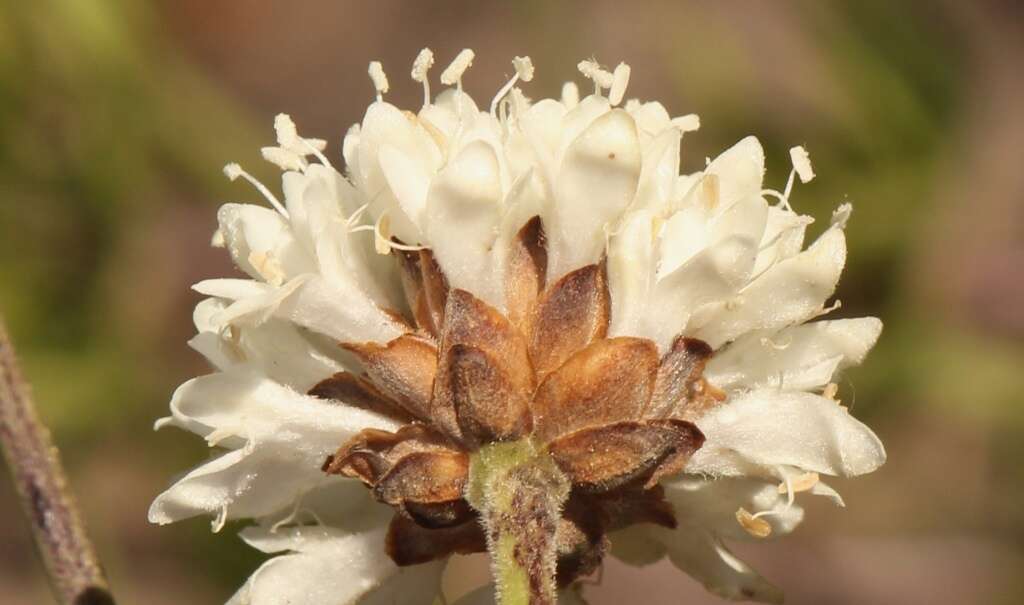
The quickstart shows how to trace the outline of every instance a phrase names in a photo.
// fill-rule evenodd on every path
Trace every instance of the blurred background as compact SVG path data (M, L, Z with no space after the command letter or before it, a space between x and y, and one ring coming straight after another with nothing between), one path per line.
M418 108L421 89L405 77L419 48L432 47L442 68L461 47L475 47L478 56L465 81L470 93L487 100L511 73L511 56L529 53L538 68L527 94L554 97L582 57L633 65L629 96L660 100L673 115L700 113L704 128L684 140L685 173L748 133L760 136L768 152L768 185L781 188L789 171L788 147L805 144L820 178L796 191L793 204L826 224L831 209L847 199L856 207L848 232L851 256L839 290L840 316L880 315L887 326L874 353L840 385L843 398L886 442L890 461L880 472L853 482L837 482L848 509L810 501L806 525L782 541L736 548L798 604L1014 604L1024 602L1024 194L1024 14L1016 2L643 2L389 2L226 2L203 0L8 0L0 4L0 302L45 420L52 426L90 529L121 603L222 603L262 559L228 529L212 536L205 518L161 528L146 523L146 507L175 474L205 458L203 441L178 431L151 432L175 385L207 369L184 342L192 335L190 283L232 272L226 253L208 246L220 202L257 200L254 191L221 177L222 165L237 160L270 185L279 171L259 160L259 147L273 142L272 115L288 111L305 135L326 138L335 159L346 127L360 119L373 94L365 65L380 58L391 76L390 102ZM15 605L52 602L5 470L0 475L0 603ZM592 603L718 603L665 562L640 570L609 563Z

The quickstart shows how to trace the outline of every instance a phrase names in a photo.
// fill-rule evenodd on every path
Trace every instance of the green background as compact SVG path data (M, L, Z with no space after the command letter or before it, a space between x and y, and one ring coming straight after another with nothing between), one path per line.
M327 139L336 158L343 133L373 98L365 64L379 58L391 77L391 102L418 108L420 88L405 77L419 48L431 46L441 67L464 45L478 50L465 86L484 103L510 74L512 55L532 55L538 75L526 88L533 97L556 95L581 58L633 65L629 96L660 100L675 115L700 113L704 128L684 140L683 169L689 172L742 136L757 133L768 151L768 185L781 188L789 171L788 147L806 145L819 177L794 195L793 206L818 218L815 234L837 204L854 202L839 316L877 315L887 325L875 352L842 382L840 396L885 440L890 462L870 478L837 482L848 510L812 502L805 526L781 542L738 549L798 603L1010 604L1024 601L1024 470L1024 171L1020 157L1024 137L1024 18L1014 2L625 2L546 3L261 2L41 0L0 4L0 302L46 421L53 428L86 518L122 603L221 603L261 560L227 528L215 537L202 519L160 529L145 522L146 507L173 476L205 457L203 441L175 431L151 432L175 385L206 368L184 343L191 334L192 282L232 272L225 253L208 247L219 202L257 200L255 192L222 178L220 166L237 160L271 185L278 170L259 161L259 146L272 143L272 116L290 112L304 134ZM0 496L0 603L45 603L50 598L8 480L2 480ZM693 582L661 564L641 571L610 564L591 602L715 603ZM479 561L461 564L466 573L480 573ZM470 581L448 578L453 593Z

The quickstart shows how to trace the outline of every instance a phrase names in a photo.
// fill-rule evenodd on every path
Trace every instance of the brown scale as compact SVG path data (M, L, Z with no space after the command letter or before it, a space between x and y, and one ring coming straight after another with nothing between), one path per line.
M453 554L485 551L486 539L476 513L464 499L472 452L489 443L529 438L542 447L571 482L572 489L556 531L559 583L565 585L596 570L610 545L606 533L640 522L675 528L676 520L657 483L661 477L680 472L705 439L692 421L725 397L701 377L712 350L702 341L678 336L669 352L660 357L652 340L628 337L607 338L610 304L603 264L584 267L546 285L547 254L541 221L536 216L518 232L507 267L505 316L465 290L452 289L430 251L396 251L403 271L403 282L415 328L386 344L344 343L363 363L365 374L340 373L317 384L309 393L382 413L407 424L394 433L369 428L347 442L323 464L325 472L360 479L378 500L396 508L385 548L398 565L417 564Z

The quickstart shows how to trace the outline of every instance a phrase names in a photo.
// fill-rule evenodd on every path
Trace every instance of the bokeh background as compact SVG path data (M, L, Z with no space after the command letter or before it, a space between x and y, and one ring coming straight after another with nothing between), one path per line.
M307 135L328 139L337 158L341 136L372 98L366 63L379 58L392 77L391 102L418 107L420 88L404 77L418 49L430 45L442 66L464 45L478 50L466 82L471 93L487 100L505 80L514 54L531 54L538 69L529 93L555 95L582 57L633 65L629 96L661 100L673 115L697 112L704 129L684 139L684 169L689 172L745 134L759 134L768 151L768 184L781 188L789 171L788 147L801 143L809 148L819 179L796 190L794 206L826 223L831 208L848 199L856 206L848 232L851 255L839 292L841 316L878 315L887 327L866 366L848 374L840 394L887 443L889 463L873 476L837 485L848 501L845 512L811 501L806 525L782 542L738 547L760 571L787 589L790 604L1013 604L1024 602L1024 188L1024 17L1016 2L620 2L332 2L168 0L5 0L0 6L0 302L46 421L52 426L85 515L121 603L221 603L261 560L227 528L215 537L202 518L161 529L146 523L146 507L174 474L205 457L203 442L178 431L151 432L175 385L206 369L184 342L191 334L192 282L232 272L225 254L208 246L218 203L257 199L252 190L224 180L219 167L236 160L271 184L278 170L260 161L258 148L273 140L272 115L287 110ZM14 605L52 602L5 471L0 475L0 602ZM639 570L608 564L592 603L717 603L695 583L663 563ZM453 592L469 580L449 577Z

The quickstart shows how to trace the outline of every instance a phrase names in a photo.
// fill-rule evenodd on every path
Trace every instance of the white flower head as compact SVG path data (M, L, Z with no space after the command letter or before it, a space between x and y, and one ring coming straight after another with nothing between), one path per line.
M607 552L638 562L663 555L719 595L773 602L782 594L727 550L725 540L757 540L790 532L804 516L799 501L811 493L843 503L823 478L871 473L886 459L880 440L836 399L839 372L862 361L882 330L877 318L823 320L845 261L848 205L839 209L828 229L805 249L804 234L811 219L791 209L793 174L805 183L814 176L806 150L792 148L793 172L783 192L764 187L764 152L756 138L745 138L693 174L680 174L680 139L701 125L696 115L672 117L659 102L624 102L631 69L623 63L610 72L591 60L578 65L595 89L585 98L569 83L557 99L530 100L517 84L531 81L535 70L528 56L513 59L514 75L483 112L461 85L475 55L464 49L441 73L442 92L431 99L429 77L434 55L426 48L414 61L410 75L424 86L424 105L415 113L387 103L388 79L379 62L368 67L377 96L343 142L344 173L327 161L324 141L302 137L288 115L275 118L277 142L262 155L283 170L280 197L233 163L224 172L251 182L267 204L225 204L213 242L225 248L246 278L209 279L194 288L207 297L196 308L193 346L215 366L215 373L188 381L175 392L166 424L203 436L219 453L181 478L153 502L149 519L161 524L206 513L218 530L228 519L255 519L244 540L264 552L285 553L265 563L233 598L231 603L432 603L444 562L450 554L497 550L507 525L550 527L537 572L565 587L596 570ZM551 501L549 517L528 517L523 507L498 514L500 482L526 481L495 452L524 453L553 486L536 503Z

